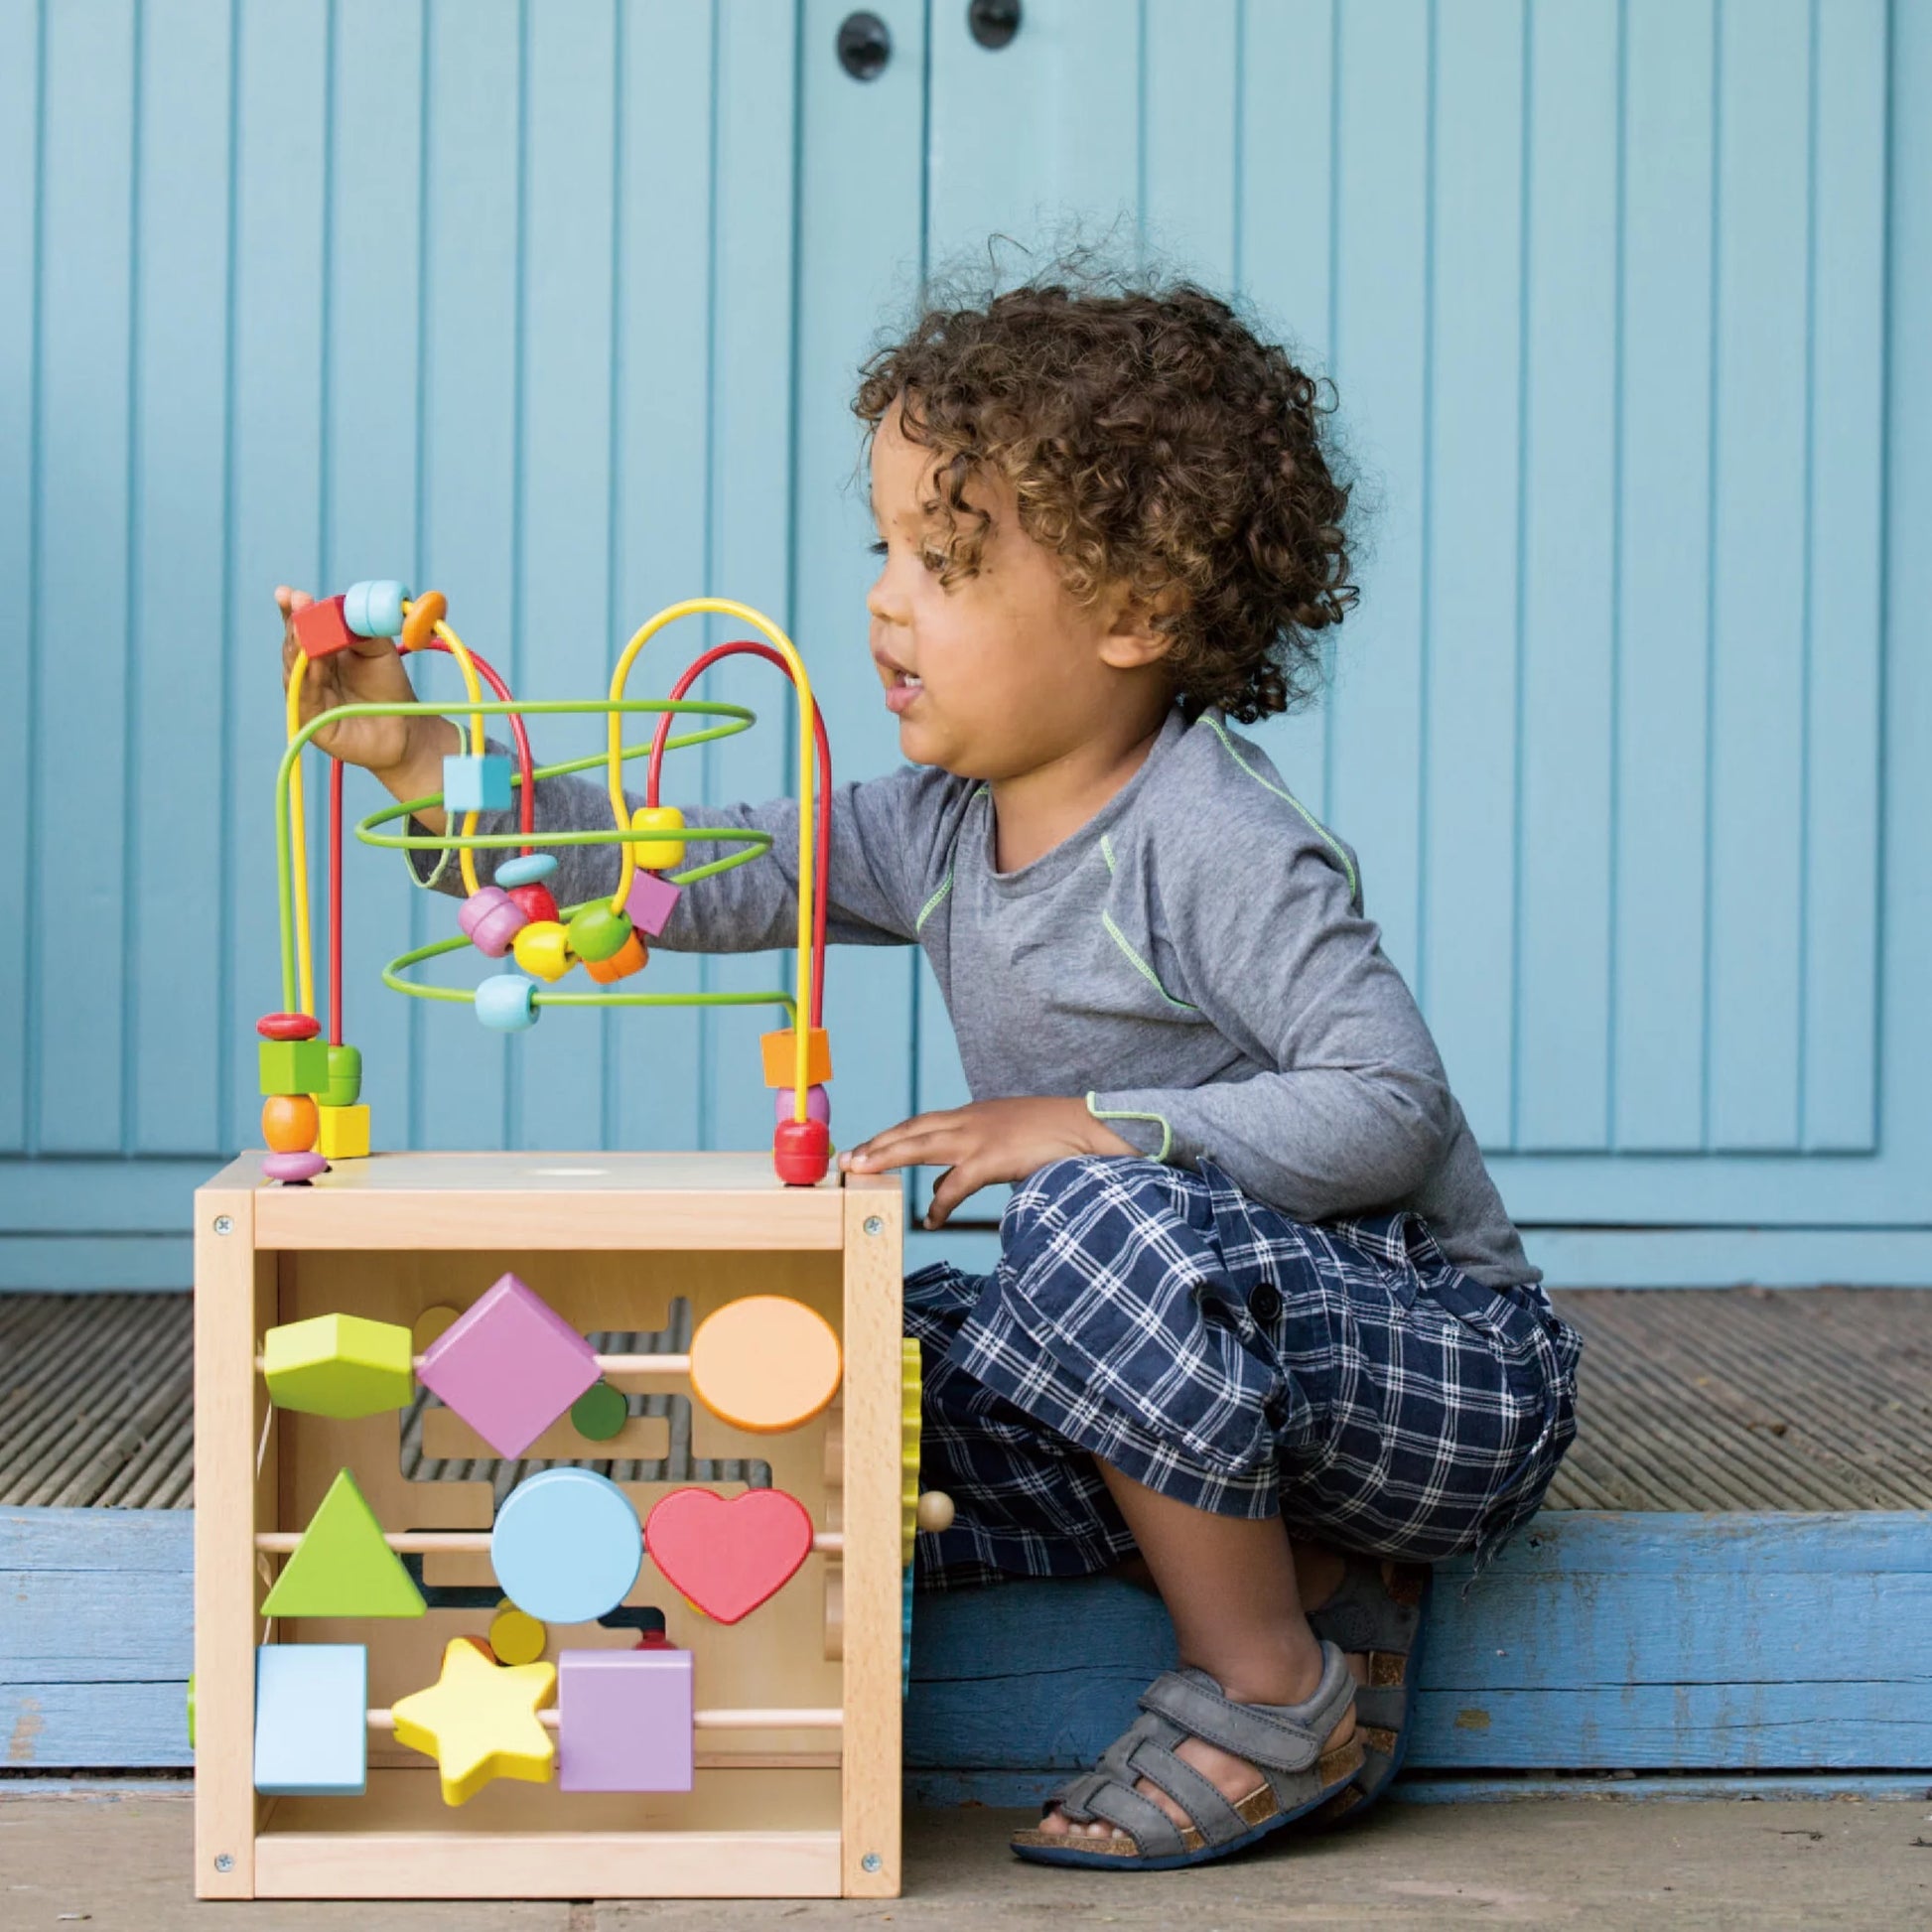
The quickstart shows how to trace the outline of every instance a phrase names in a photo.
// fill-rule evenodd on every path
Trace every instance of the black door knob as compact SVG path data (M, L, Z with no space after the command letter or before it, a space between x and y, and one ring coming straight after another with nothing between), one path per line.
M868 81L876 77L888 64L892 49L890 32L885 22L874 12L856 11L845 18L839 27L836 44L839 61L846 71L856 79Z
M1022 0L970 0L967 12L969 29L974 40L983 47L994 51L1005 47L1017 36L1022 20Z

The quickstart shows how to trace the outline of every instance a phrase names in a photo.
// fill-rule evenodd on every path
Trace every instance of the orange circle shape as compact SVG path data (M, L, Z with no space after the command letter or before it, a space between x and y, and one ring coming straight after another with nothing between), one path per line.
M690 1377L693 1390L709 1412L737 1428L756 1433L777 1433L801 1426L825 1410L837 1391L842 1373L841 1347L834 1329L819 1313L788 1297L762 1295L739 1299L712 1312L698 1327L691 1346Z
M401 637L403 651L416 651L426 647L434 635L434 626L447 616L447 601L442 593L430 589L412 602L410 610L405 618Z

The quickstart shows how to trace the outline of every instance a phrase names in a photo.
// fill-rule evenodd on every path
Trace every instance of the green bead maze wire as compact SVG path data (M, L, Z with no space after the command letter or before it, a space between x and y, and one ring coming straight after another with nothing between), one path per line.
M355 718L447 717L451 706L420 702L408 704L350 704L317 714L288 744L279 766L276 784L277 862L284 1005L288 1011L297 1008L297 980L289 800L290 775L302 751L322 728ZM757 722L755 713L742 705L690 700L514 701L466 705L463 712L486 717L544 715L673 714L712 717L720 722L667 739L665 751L689 748L737 735ZM354 837L369 847L403 851L438 850L635 843L635 830L615 828L548 832L536 842L519 830L495 834L386 833L381 829L440 801L436 793L373 812L354 825ZM797 1006L791 993L772 991L668 994L534 992L534 1005L576 1007L717 1007L778 1005L795 1027ZM742 865L770 851L771 834L751 828L684 827L677 836L684 842L728 842L741 848L666 876L669 884L682 888ZM475 991L420 983L405 977L412 968L473 946L462 933L401 954L382 968L382 982L397 992L418 998L474 1005ZM607 753L532 768L535 780L566 775L609 764ZM649 756L649 744L621 747L621 759ZM582 906L559 907L565 921ZM521 771L514 771L512 786L522 783Z

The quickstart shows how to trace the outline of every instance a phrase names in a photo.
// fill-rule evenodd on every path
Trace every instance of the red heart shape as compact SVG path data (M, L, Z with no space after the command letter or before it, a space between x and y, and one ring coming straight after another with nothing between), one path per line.
M697 1607L722 1624L734 1624L770 1597L795 1574L811 1550L815 1530L804 1506L786 1491L756 1488L729 1500L703 1488L683 1488L663 1497L649 1512L644 1528L645 1550L664 1578Z

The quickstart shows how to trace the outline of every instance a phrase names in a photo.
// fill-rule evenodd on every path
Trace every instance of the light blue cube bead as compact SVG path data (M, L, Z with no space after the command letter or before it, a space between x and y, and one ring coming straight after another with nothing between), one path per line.
M505 889L518 886L544 882L556 873L558 866L557 858L551 853L533 853L510 857L495 868L494 883Z
M362 636L397 636L403 628L403 603L410 596L407 588L399 582L384 580L357 582L344 596L344 619L349 629Z
M475 811L508 811L512 802L511 767L507 757L495 754L445 756L443 800L446 811L460 813Z
M363 1795L366 1784L367 1700L367 1655L365 1646L304 1643L265 1645L257 1650L253 1775L257 1791L272 1795Z
M486 1028L507 1033L532 1028L540 1017L540 1010L534 1004L535 982L519 973L501 973L483 980L477 989L475 1002L478 1018Z

